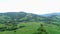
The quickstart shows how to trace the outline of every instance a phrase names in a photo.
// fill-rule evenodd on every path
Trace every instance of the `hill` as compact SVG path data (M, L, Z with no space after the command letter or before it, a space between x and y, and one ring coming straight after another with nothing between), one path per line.
M6 13L0 13L0 23L7 23L8 22L9 23L13 23L14 21L17 22L30 22L28 21L32 22L30 21L34 22L32 21L36 22L41 21L46 21L47 19L47 17L45 17L43 16L30 13L20 12L10 12ZM48 18L48 19L49 19L50 18ZM4 22L4 21L5 21L6 22Z
M39 15L30 13L22 12L9 12L5 13L0 13L0 34L35 34L37 31L37 29L41 30L39 32L41 31L46 33L47 32L49 34L60 34L60 14L56 13L43 15ZM40 27L40 24L43 24L44 26L45 27ZM43 30L42 31L42 29L43 29Z

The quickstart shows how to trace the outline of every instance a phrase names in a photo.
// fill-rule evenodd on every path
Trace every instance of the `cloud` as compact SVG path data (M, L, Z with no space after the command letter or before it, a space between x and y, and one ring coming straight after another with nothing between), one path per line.
M19 11L17 12L22 11L29 12L38 14L42 14L55 12L60 12L60 0L3 0L4 1L0 2L0 12L5 12L12 11L10 12L15 11ZM1 0L0 0L0 1L1 1Z

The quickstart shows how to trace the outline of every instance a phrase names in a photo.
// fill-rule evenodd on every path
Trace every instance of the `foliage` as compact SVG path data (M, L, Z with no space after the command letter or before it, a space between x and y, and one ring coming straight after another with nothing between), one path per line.
M38 28L38 32L34 34L47 34L49 33L45 30L47 29L44 29L43 23L42 25L41 23L40 28Z

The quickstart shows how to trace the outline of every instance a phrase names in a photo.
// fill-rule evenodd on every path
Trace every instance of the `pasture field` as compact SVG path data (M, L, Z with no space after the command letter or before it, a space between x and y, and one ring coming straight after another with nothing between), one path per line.
M46 29L49 34L60 34L60 27L52 24L48 24L48 26L46 23L40 22L31 22L27 23L29 22L25 23L23 22L19 24L18 25L17 27L21 26L25 26L25 27L17 29L16 32L12 31L8 31L0 32L0 34L35 34L36 33L38 28L39 28L41 23L44 24L44 28ZM5 25L0 25L3 26Z

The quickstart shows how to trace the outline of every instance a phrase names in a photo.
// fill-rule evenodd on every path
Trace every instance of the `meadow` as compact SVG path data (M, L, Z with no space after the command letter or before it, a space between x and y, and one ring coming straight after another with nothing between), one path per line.
M25 27L17 29L16 32L12 31L8 31L0 32L0 34L35 34L36 33L38 28L39 28L41 23L44 24L44 28L46 29L49 34L60 34L60 27L52 24L48 24L41 22L26 22L28 23L21 22L23 23L19 23L17 27L21 26L25 26ZM5 25L0 25L3 26Z

